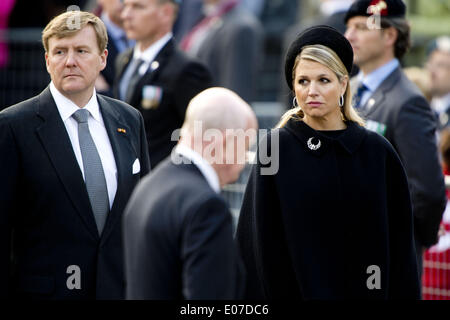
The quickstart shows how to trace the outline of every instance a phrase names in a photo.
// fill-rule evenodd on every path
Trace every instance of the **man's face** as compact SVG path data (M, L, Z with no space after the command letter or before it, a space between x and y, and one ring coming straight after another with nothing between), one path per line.
M93 27L88 25L71 37L58 38L54 36L49 39L48 46L48 51L45 55L47 69L56 88L65 96L69 98L75 95L85 94L90 95L93 91L95 81L100 71L104 69L106 65L107 50L101 53L99 51L96 35Z
M376 65L383 56L385 48L385 43L382 30L378 29L369 29L367 25L367 17L359 16L351 17L347 22L347 29L345 33L345 36L351 44L354 52L354 63L361 68L372 65Z
M123 1L119 0L98 0L98 3L102 5L102 10L106 13L113 22L120 26L122 23L121 15L123 8Z
M155 35L160 32L162 18L164 13L161 9L162 5L158 3L158 0L124 0L124 9L121 16L123 20L123 25L128 38L138 41L144 41L155 38Z
M433 96L441 96L445 95L450 92L450 53L442 51L436 50L432 52L427 63L427 68L430 73L431 83L431 91Z

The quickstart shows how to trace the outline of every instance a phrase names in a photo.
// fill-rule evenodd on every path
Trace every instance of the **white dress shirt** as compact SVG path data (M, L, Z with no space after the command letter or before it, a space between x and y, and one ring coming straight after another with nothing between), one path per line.
M211 187L216 193L220 193L220 185L218 175L209 163L203 159L201 155L195 151L188 147L182 144L178 144L175 148L175 152L184 157L190 160L194 164L195 164L207 181Z
M111 208L114 200L117 189L117 168L111 144L100 112L95 89L89 102L84 107L89 113L88 124L90 133L95 144L101 160L107 185L110 208ZM50 84L50 90L62 120L66 128L68 134L78 163L84 179L85 180L83 163L78 136L78 123L72 116L79 108L77 105L58 91L52 81Z
M439 114L440 114L447 111L448 108L450 108L450 91L449 93L441 97L434 97L431 102L431 107Z

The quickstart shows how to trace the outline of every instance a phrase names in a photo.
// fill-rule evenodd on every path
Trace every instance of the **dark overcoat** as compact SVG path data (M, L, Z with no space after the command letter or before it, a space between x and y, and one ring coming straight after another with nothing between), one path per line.
M378 134L368 131L351 121L339 135L332 137L309 127L303 121L290 119L284 128L273 130L260 144L259 155L266 154L260 150L266 146L272 161L263 166L262 155L253 168L245 194L238 226L237 237L247 270L247 298L290 299L331 299L362 298L366 299L419 298L420 290L414 244L412 210L406 175L398 156L388 141ZM275 167L278 160L279 170L274 174L263 174L263 168Z
M223 198L213 190L195 164L189 163L174 164L169 157L139 184L131 197L124 215L124 235L126 286L126 299L168 300L189 299L238 299L242 297L244 286L242 262L233 239L232 217Z

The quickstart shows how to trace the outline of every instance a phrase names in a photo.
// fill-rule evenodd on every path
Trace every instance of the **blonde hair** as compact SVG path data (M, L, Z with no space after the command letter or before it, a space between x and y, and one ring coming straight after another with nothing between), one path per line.
M340 83L346 75L348 77L347 70L341 60L334 51L327 47L322 45L309 45L302 48L302 50L296 57L292 72L292 80L294 83L295 77L295 71L301 59L309 60L317 62L331 69L336 75ZM351 95L350 82L348 81L346 90L344 94L344 104L341 110L342 116L344 121L352 121L357 123L362 126L364 126L364 121L352 106ZM304 113L300 106L299 106L287 111L282 117L276 127L281 128L292 118L300 120L304 117Z
M93 27L96 34L97 42L101 55L106 48L108 41L107 31L105 26L101 19L91 13L83 11L68 11L57 16L50 21L42 32L42 42L45 50L47 53L49 49L48 44L50 37L56 36L58 39L73 36L83 28L90 24Z
M409 68L404 68L403 70L407 78L413 82L420 90L427 100L428 101L430 102L432 98L430 78L430 74L429 73L426 69L417 67L407 67Z

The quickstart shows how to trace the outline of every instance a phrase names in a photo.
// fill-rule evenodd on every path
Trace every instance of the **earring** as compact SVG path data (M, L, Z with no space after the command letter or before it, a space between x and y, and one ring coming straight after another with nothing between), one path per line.
M342 107L344 106L344 99L343 95L341 95L339 101L339 106Z
M294 108L295 108L299 107L298 102L296 96L294 96L293 101L292 103Z

